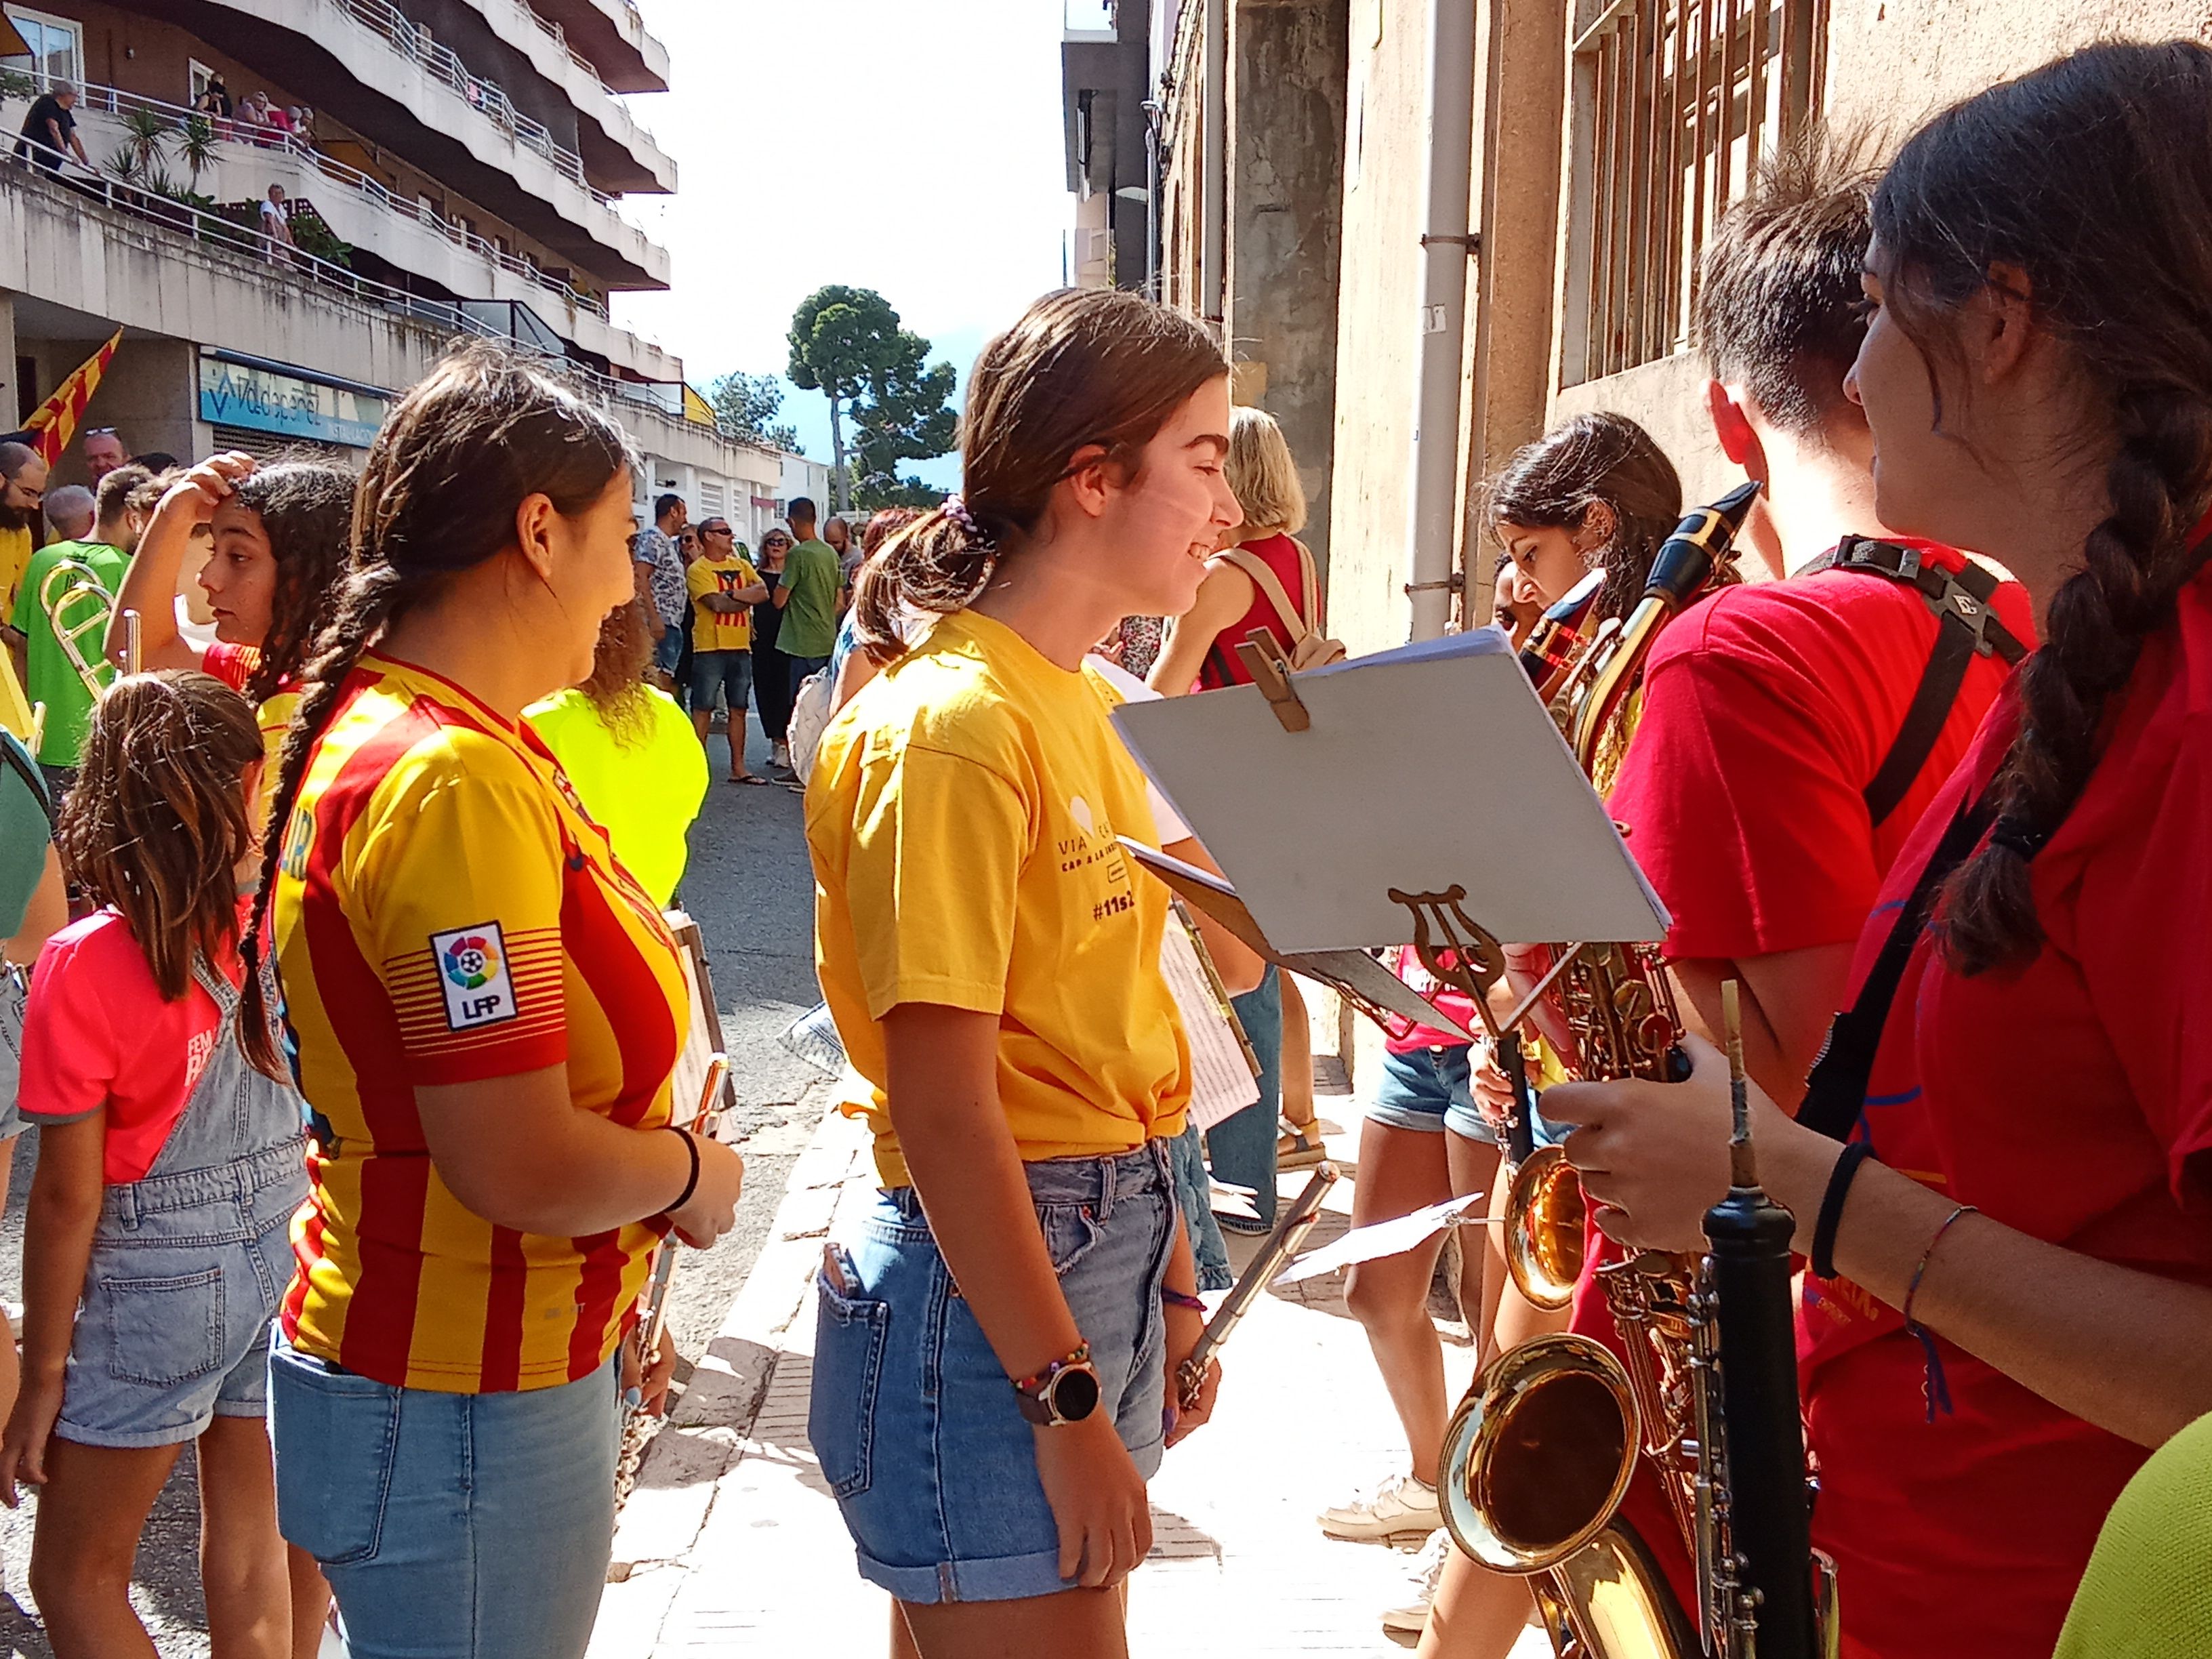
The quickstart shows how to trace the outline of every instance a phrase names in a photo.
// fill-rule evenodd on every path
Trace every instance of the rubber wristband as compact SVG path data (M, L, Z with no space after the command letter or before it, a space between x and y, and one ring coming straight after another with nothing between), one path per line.
M1202 1300L1195 1295L1170 1287L1164 1286L1161 1292L1163 1302L1205 1314L1207 1310Z
M702 1159L696 1139L689 1130L675 1125L663 1125L663 1128L678 1136L686 1146L690 1158L689 1176L678 1196L663 1209L662 1214L670 1214L684 1207L694 1195L701 1175Z
M1832 1168L1818 1215L1810 1257L1811 1270L1816 1278L1832 1279L1837 1277L1832 1252L1847 1194L1861 1164L1872 1155L1874 1149L1869 1142L1861 1141L1848 1144Z

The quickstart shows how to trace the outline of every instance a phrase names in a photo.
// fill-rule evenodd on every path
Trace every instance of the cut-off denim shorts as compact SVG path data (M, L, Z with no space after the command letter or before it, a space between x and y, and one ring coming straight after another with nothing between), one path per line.
M1390 1127L1426 1133L1449 1131L1468 1139L1495 1146L1498 1133L1481 1114L1472 1095L1471 1048L1462 1045L1447 1045L1384 1054L1382 1079L1366 1114L1370 1119ZM1564 1130L1544 1118L1540 1110L1535 1116L1533 1136L1537 1146L1556 1144L1564 1139Z
M809 1432L822 1474L855 1541L860 1575L903 1602L995 1601L1048 1595L1071 1587L1058 1573L1059 1534L1038 1475L1032 1427L1021 1415L1008 1377L951 1279L913 1188L884 1191L850 1247L830 1247L830 1268L821 1275ZM1035 1162L1025 1166L1038 1218L1066 1301L1101 1376L1102 1399L1142 1476L1156 1473L1164 1449L1164 1330L1160 1291L1178 1220L1167 1142L1158 1140L1125 1156Z

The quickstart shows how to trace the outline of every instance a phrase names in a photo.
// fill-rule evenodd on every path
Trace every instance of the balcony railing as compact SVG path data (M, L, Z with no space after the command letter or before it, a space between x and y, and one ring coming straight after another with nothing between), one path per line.
M426 203L394 192L380 179L323 153L301 136L201 114L184 107L110 87L86 83L80 86L80 109L124 116L136 112L150 113L170 123L173 133L181 137L193 124L203 124L216 143L242 149L278 149L314 169L325 178L351 191L375 213L416 222L502 270L535 284L567 304L607 321L611 314L605 297L576 287L527 260L504 251L459 222L443 217Z
M574 65L581 69L607 97L638 137L659 148L651 131L621 100L621 96L599 76L597 67L569 45L563 27L541 15L524 0L487 0L488 3L505 6L532 24L556 44ZM639 15L634 4L627 9L634 17Z
M472 73L458 56L386 0L327 0L329 3L383 40L389 48L444 84L520 143L543 157L559 172L605 204L613 199L590 185L578 154L561 144L549 128L518 110L500 84Z
M525 307L505 301L443 301L408 292L365 276L216 212L111 177L27 137L15 141L29 156L0 164L0 176L45 177L57 187L131 218L188 238L204 247L245 260L266 277L310 282L319 289L391 319L403 319L460 336L492 340L527 354L536 366L560 378L603 408L617 404L647 409L681 423L687 420L682 381L630 381L604 374L549 349L558 337ZM714 429L726 441L760 448L757 442L722 430L718 422Z

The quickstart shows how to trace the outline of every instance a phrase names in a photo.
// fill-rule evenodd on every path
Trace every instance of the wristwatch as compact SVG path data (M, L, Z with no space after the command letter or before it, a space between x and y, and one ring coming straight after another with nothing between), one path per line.
M1013 1381L1019 1411L1029 1422L1043 1426L1057 1426L1083 1421L1092 1415L1101 1401L1101 1383L1085 1342L1065 1358L1052 1363L1035 1376Z

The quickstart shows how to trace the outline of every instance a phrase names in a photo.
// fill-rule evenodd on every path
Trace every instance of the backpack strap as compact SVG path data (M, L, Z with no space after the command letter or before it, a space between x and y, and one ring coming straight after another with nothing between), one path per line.
M1316 562L1310 549L1298 538L1291 537L1291 540L1299 556L1304 605L1302 614L1310 632L1322 633L1325 631L1324 607Z
M1836 1016L1808 1075L1807 1091L1796 1121L1837 1140L1847 1140L1862 1116L1877 1051L1906 965L1929 919L1937 890L1978 845L1996 818L1993 784L1978 797L1963 801L1907 897L1901 902L1895 921L1852 1006Z
M1892 746L1862 793L1874 824L1879 826L1899 808L1942 737L1969 667L1977 657L1997 656L2011 665L2024 659L2027 648L1998 620L1992 602L2001 580L1970 560L1954 573L1927 559L1923 549L1857 537L1848 537L1807 568L1806 574L1838 568L1877 575L1913 588L1937 618L1938 630L1930 656Z
M1312 621L1293 605L1285 587L1267 562L1256 555L1240 547L1225 550L1220 556L1248 575L1262 592L1277 611L1288 635L1287 648L1292 650L1314 630Z

